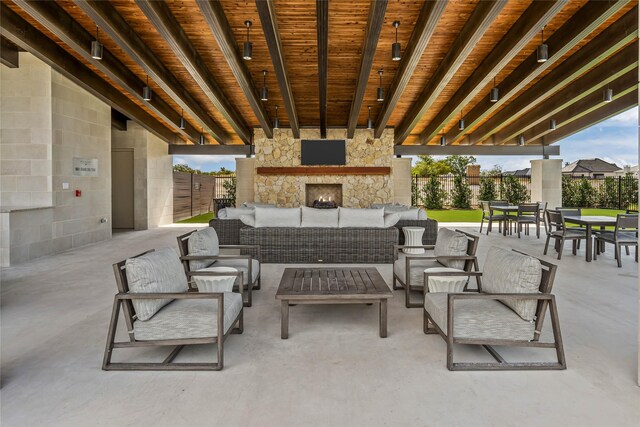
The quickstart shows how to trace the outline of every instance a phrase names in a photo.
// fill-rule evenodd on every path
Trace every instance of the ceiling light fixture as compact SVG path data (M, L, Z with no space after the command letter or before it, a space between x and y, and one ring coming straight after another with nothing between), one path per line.
M460 115L460 119L458 122L458 130L462 131L463 130L465 129L465 122L463 116L463 112L462 109Z
M275 118L274 122L273 129L279 129L280 125L279 127L278 109L278 107L276 104L275 109Z
M540 63L546 62L548 59L548 45L544 43L544 26L541 31L541 43L537 48L537 62Z
M182 108L181 115L179 123L179 128L183 130L186 128L186 123L184 117L183 110Z
M517 142L519 146L524 146L525 144L525 138L523 134L520 134L517 139Z
M103 57L103 46L99 41L99 29L97 25L96 27L96 40L92 41L91 44L91 55L93 59L101 60Z
M382 81L383 71L381 68L378 72L379 78L379 86L377 90L377 96L376 101L380 102L384 101L384 89L382 86Z
M496 79L494 76L494 83L493 87L490 92L490 102L497 102L499 99L499 90L497 86L496 88Z
M204 145L205 143L205 138L203 130L203 128L201 128L201 133L199 139L199 143L200 145Z
M370 113L371 111L371 106L368 106L368 114L367 125L367 129L373 129L373 124Z
M142 95L144 101L151 101L153 93L148 83L149 79L147 74L146 80L146 84L143 88Z
M247 39L244 43L243 54L243 59L247 60L251 60L252 58L252 43L251 43L249 38L250 34L250 28L252 24L253 23L249 20L248 20L244 22L244 23L247 29Z
M557 126L557 123L555 119L550 119L549 124L549 130L555 130Z
M612 89L608 87L603 91L603 98L604 102L608 102L606 103L612 102L613 98L613 89Z
M266 85L266 77L267 71L265 70L263 70L263 86L260 93L261 94L260 99L263 101L268 101L268 89Z
M440 146L445 146L446 144L446 139L444 131L444 127L442 130L442 134L440 138Z
M394 21L392 25L395 27L395 43L392 44L392 60L395 61L400 61L401 59L401 46L399 42L397 37L398 33L398 28L400 24L400 21Z

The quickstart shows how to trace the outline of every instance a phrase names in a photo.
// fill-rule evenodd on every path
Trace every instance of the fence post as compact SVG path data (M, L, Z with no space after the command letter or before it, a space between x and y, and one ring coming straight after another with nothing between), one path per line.
M619 176L618 179L618 209L622 209L622 187L621 189L622 183L622 176Z

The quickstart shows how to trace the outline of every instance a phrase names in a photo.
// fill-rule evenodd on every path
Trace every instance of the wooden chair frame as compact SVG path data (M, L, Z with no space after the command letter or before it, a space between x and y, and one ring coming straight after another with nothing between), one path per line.
M545 244L544 255L547 255L549 243L552 238L556 240L556 248L558 252L557 260L560 260L563 252L565 240L570 240L573 242L572 247L572 251L573 255L576 255L580 240L586 240L586 234L583 235L567 236L567 231L569 231L565 224L563 211L546 210L546 211L549 228ZM560 215L561 221L560 223L552 220L552 215ZM558 235L553 233L561 232L562 234ZM579 229L573 229L573 231L579 231ZM553 227L557 227L554 232Z
M425 334L433 334L437 333L447 342L447 368L452 371L461 370L467 371L474 370L562 370L567 368L555 296L550 293L554 282L557 266L540 259L542 266L542 275L538 293L522 293L482 294L480 283L478 293L448 293L447 308L447 329L446 333L435 323L426 309L424 309L423 330ZM518 340L454 338L454 319L455 301L464 299L483 300L531 299L538 301L536 310L534 335L531 341ZM508 362L492 347L497 345L508 346L546 348L553 348L556 352L557 362ZM460 363L454 361L454 344L465 344L480 345L497 361L488 363L482 362ZM553 342L539 342L547 307L549 308L554 340ZM481 276L482 272L459 272L425 273L425 282L431 276ZM428 290L425 286L425 297ZM513 251L526 255L520 251Z
M416 261L433 260L438 262L443 261L448 261L461 260L465 261L464 272L472 271L472 269L479 270L476 253L480 237L455 228L455 231L464 234L467 238L467 255L463 256L454 256L438 257L432 256L428 257L422 256L412 256L408 255L405 259L406 265L406 282L401 279L394 271L393 276L393 290L405 289L405 306L408 308L415 308L422 307L421 303L411 301L411 291L421 291L425 286L426 281L419 285L412 284L410 274L411 262ZM433 245L420 245L416 246L400 245L394 245L394 260L398 260L398 255L399 249L408 248L423 248L427 250L432 250L436 247ZM476 276L476 280L480 286L480 278Z
M180 258L183 264L190 288L197 289L192 279L193 276L201 276L205 275L216 276L229 276L234 274L225 273L190 271L189 261L198 260L236 259L246 259L248 264L248 271L249 285L244 285L243 280L241 283L247 290L247 299L242 301L246 307L252 307L252 290L259 290L261 286L261 268L254 282L251 281L252 275L252 261L254 258L250 255L224 255L220 254L216 256L208 255L189 255L188 244L188 240L192 233L198 230L194 230L190 232L177 237L180 254ZM252 250L256 252L256 260L261 261L260 245L219 245L219 249L237 249Z
M480 201L482 212L481 227L480 225L479 233L482 234L482 231L485 220L488 222L487 229L487 236L491 230L492 232L492 227L493 221L498 221L498 230L500 234L502 231L502 223L506 215L507 214L494 214L491 208L491 201ZM503 201L496 201L501 203Z
M126 260L112 264L119 293L115 294L102 366L102 370L143 370L147 371L154 370L167 371L178 370L183 371L222 370L224 362L224 342L229 334L241 334L243 330L243 307L239 312L228 331L224 334L224 302L223 293L201 293L192 291L181 293L129 293L129 289L126 272ZM218 304L217 331L217 337L136 341L134 334L134 322L137 316L132 302L135 299L159 299L216 299ZM113 350L117 348L137 348L154 346L174 346L172 350L162 362L111 362ZM217 343L217 363L174 363L173 361L186 345ZM121 309L124 315L129 341L114 341ZM152 252L151 250L135 256L136 257ZM243 287L239 286L240 294L243 295ZM242 281L242 272L239 277Z
M540 217L539 219L540 204L536 202L532 203L524 203L519 205L517 215L515 221L517 225L517 230L518 238L521 238L522 226L525 225L525 235L529 235L529 225L535 225L536 229L536 236L539 240L540 236Z

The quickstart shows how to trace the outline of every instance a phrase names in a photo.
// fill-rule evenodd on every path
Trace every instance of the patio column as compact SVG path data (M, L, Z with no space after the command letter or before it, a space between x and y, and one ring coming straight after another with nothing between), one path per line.
M548 207L553 209L558 206L562 206L562 159L542 159L538 160L531 160L531 201L542 201L548 203Z
M411 158L392 158L392 173L391 177L393 188L393 202L407 205L411 205L411 182L412 178L411 173Z
M255 162L255 158L236 158L236 207L245 202L254 202L255 194L254 184Z

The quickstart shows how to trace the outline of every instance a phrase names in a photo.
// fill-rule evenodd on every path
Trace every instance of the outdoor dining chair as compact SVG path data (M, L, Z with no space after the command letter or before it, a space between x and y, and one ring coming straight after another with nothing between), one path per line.
M558 244L556 246L558 251L558 255L557 259L560 260L562 255L565 241L570 239L573 243L573 254L576 255L579 241L586 238L586 231L576 228L568 228L566 227L562 211L552 210L547 210L547 220L549 227L543 255L547 254L550 239L553 238Z
M518 205L518 213L517 211L516 221L518 237L519 239L521 236L521 232L524 225L525 227L525 234L528 235L530 225L535 225L536 229L536 237L540 239L540 228L539 207L539 203L524 203Z
M502 230L502 223L505 218L505 214L498 214L494 213L491 207L491 203L498 203L500 202L481 201L480 204L481 204L482 214L481 225L479 233L482 233L483 226L485 221L489 222L488 223L487 230L487 236L492 229L493 220L498 222L499 232L503 231Z
M615 249L615 257L618 267L622 267L621 256L621 247L624 246L629 256L629 246L635 246L635 261L638 262L638 214L618 214L614 231L603 230L595 232L595 241L593 258L595 261L600 253L601 245L608 243L614 244Z

